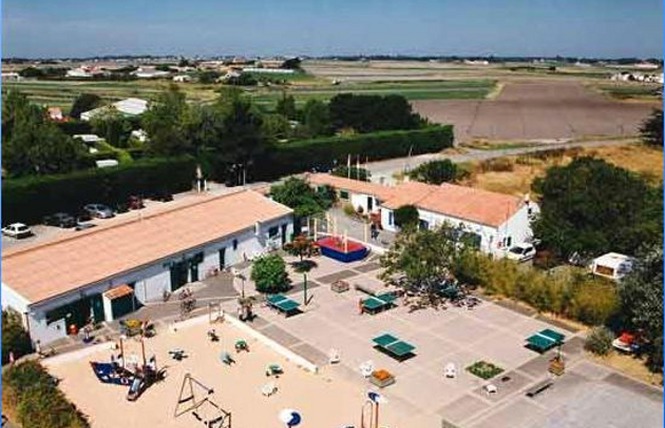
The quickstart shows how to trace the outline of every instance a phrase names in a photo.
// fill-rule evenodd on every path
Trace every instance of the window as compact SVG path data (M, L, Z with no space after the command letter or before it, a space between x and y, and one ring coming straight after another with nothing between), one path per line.
M233 247L233 250L237 250L238 246L238 240L236 239L234 239L232 243Z
M391 210L389 213L389 217L388 222L391 227L394 223L394 214Z
M347 191L342 191L344 190L340 191L340 199L348 200L349 198L349 192Z
M268 235L271 239L272 238L278 235L279 231L279 227L278 226L275 226L268 229Z

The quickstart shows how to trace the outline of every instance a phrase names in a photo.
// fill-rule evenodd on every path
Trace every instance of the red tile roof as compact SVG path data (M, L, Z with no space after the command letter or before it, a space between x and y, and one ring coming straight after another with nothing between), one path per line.
M257 221L267 221L291 214L292 210L250 190L216 197L206 197L193 203L172 202L173 209L165 210L127 221L98 227L32 246L3 251L2 264L2 282L32 303L40 302L90 284L108 279L120 273L143 266L254 226Z
M337 189L349 191L355 193L373 195L381 200L386 200L394 195L394 188L374 183L355 180L323 173L315 173L313 174L306 174L304 178L312 184L319 185L330 185Z

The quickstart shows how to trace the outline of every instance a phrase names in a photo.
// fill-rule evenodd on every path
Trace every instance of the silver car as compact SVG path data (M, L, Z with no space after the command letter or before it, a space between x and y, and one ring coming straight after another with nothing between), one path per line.
M114 212L108 206L101 204L86 204L83 208L91 217L104 219L111 218L115 216Z

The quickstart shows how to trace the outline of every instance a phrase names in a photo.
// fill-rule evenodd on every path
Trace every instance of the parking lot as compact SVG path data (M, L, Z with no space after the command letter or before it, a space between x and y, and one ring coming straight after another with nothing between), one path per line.
M326 367L330 349L340 350L341 363L323 368L341 376L371 386L360 374L359 365L370 360L376 369L383 368L395 375L397 382L382 391L389 400L384 411L423 416L423 426L441 426L442 420L450 426L489 427L593 427L597 426L634 427L616 409L616 403L631 403L631 421L641 420L641 427L661 426L662 400L654 397L652 388L626 388L633 381L615 382L624 377L589 362L583 356L583 339L568 331L486 301L472 310L450 306L445 310L426 309L410 312L408 307L400 305L376 315L359 314L359 299L367 296L352 288L356 284L381 288L377 275L380 271L376 258L345 265L320 256L317 260L318 266L310 275L312 302L299 314L286 317L264 306L255 309L259 317L252 323L256 329L313 362ZM524 347L525 338L545 328L551 328L568 336L563 351L566 357L567 373L555 381L553 386L535 398L527 398L523 391L549 377L548 364L554 350L542 356ZM415 346L414 357L401 362L373 348L372 338L387 332ZM465 367L482 360L498 365L505 371L490 381L485 381L466 371ZM351 290L338 294L330 290L330 283L342 278L351 284ZM443 377L444 365L455 363L458 376L453 379ZM489 394L482 388L489 383L497 385L498 393ZM302 304L302 292L289 296ZM588 398L582 402L577 398L580 394ZM585 413L598 416L584 418Z

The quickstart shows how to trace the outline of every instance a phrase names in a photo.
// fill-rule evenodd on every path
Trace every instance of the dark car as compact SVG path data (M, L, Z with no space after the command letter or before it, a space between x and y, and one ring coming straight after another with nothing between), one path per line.
M44 217L43 222L45 225L54 226L62 228L71 228L76 226L76 219L69 214L60 212Z

